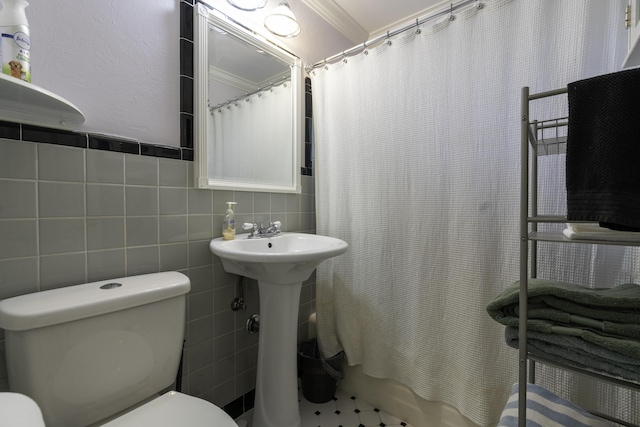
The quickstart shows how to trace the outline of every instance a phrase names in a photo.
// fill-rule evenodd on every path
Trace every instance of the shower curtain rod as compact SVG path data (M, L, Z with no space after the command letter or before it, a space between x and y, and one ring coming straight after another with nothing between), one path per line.
M350 55L363 51L372 46L380 42L403 32L419 27L421 24L451 13L450 19L453 19L453 12L459 9L467 6L473 3L477 3L476 7L480 9L484 5L478 0L463 0L457 3L451 3L448 8L426 16L420 19L416 19L415 23L410 24L395 30L383 34L356 46L311 65L307 65L305 68L308 74L315 69L323 66L327 64L333 63Z
M251 96L258 94L262 92L279 86L283 84L285 85L290 82L290 77L284 76L281 80L274 82L270 82L269 84L262 87L254 91L224 102L217 105L213 107L209 106L209 110L212 115L216 109L221 109L232 104L236 104L242 100L248 101Z

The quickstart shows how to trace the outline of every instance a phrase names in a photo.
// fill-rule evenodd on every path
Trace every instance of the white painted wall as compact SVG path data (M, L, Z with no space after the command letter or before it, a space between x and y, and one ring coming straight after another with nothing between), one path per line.
M48 0L31 0L27 9L32 45L32 82L65 98L78 107L87 118L82 130L134 138L150 143L179 146L179 6L177 0L149 0L141 1L119 0L100 1Z
M133 138L148 143L179 147L179 0L29 0L30 5L27 9L32 45L32 83L58 94L78 107L86 117L86 121L78 130ZM314 62L351 47L351 43L300 1L292 1L291 6L303 26L300 37L280 43L307 62ZM251 13L237 12L236 19L248 22L248 26L262 26L250 21ZM226 0L212 0L213 5L227 6ZM278 0L270 0L268 8L274 8Z

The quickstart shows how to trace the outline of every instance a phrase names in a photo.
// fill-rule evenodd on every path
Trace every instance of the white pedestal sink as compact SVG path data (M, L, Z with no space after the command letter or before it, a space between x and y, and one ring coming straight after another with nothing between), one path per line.
M221 238L213 239L210 244L211 252L220 257L225 271L258 280L260 303L260 331L258 359L256 393L254 409L253 427L300 427L297 386L297 331L299 300L302 283L322 261L346 252L348 244L340 239L319 235L299 233L283 233L274 237L249 239L247 234L236 236L235 240L226 241Z

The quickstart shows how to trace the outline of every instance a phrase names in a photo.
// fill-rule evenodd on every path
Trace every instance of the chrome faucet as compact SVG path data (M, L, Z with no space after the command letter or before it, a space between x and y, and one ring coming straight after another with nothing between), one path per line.
M275 222L270 222L268 227L264 228L262 221L259 226L255 223L243 223L242 227L244 231L245 230L252 230L248 238L253 238L272 237L278 235L281 231L281 221L273 221Z

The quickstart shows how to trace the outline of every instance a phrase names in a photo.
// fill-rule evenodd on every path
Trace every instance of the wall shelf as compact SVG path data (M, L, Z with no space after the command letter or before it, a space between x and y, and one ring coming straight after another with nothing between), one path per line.
M79 109L67 100L43 88L0 73L0 120L64 129L72 129L85 121L85 117Z

